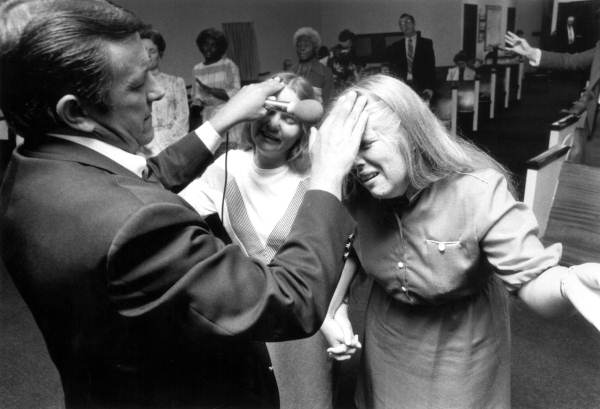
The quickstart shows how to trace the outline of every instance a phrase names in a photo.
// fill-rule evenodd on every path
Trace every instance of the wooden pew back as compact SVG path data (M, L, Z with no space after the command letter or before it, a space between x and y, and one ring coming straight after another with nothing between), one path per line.
M563 256L561 264L568 266L585 262L600 262L600 168L588 166L567 161L563 163L546 230L543 239L544 243L563 242Z

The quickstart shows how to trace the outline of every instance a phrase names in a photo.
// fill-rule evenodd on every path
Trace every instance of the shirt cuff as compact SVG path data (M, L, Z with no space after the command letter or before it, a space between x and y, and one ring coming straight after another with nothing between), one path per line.
M199 128L197 128L194 132L204 144L209 151L214 154L223 141L221 137L209 121L205 121Z
M534 67L538 67L540 63L541 59L542 52L540 49L536 48L537 49L534 49L532 58L529 59L529 64Z

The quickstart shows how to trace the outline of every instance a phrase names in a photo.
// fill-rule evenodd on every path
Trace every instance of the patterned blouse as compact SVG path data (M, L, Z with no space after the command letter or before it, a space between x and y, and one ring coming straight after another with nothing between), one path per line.
M202 62L194 66L193 71L194 81L192 95L192 104L204 107L202 116L205 121L212 118L214 113L226 102L203 91L196 81L197 78L204 84L211 87L224 89L230 99L241 87L239 69L235 63L227 57L223 57L217 62L207 65Z
M165 148L181 138L187 134L189 130L189 111L186 87L183 78L174 76L160 72L154 76L165 92L164 97L160 100L153 102L152 109L152 122L154 129L154 138L145 148L146 153L150 156L156 155Z

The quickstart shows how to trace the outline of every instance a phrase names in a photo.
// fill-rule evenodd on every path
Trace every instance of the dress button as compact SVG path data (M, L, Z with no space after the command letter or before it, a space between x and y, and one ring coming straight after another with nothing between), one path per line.
M404 268L404 263L400 261L400 262L397 263L398 268Z
M440 252L444 252L446 249L446 245L443 243L439 243L438 245L438 249Z

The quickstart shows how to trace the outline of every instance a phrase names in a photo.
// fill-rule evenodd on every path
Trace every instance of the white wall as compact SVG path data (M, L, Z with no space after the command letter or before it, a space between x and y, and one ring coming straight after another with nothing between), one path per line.
M162 33L167 44L167 48L161 64L161 70L184 78L189 85L192 81L192 67L203 59L195 44L196 35L202 30L211 26L221 30L221 23L253 21L256 32L261 72L269 71L276 72L281 69L283 58L290 58L296 62L295 50L292 44L292 37L297 28L304 26L314 26L318 31L320 23L319 5L317 1L271 0L116 0L116 2L134 12L146 22L150 23Z
M524 31L525 37L530 44L537 47L540 43L540 36L534 37L533 33L537 32L541 34L542 26L543 0L517 0L516 7L517 7L516 20L516 29L520 29Z

